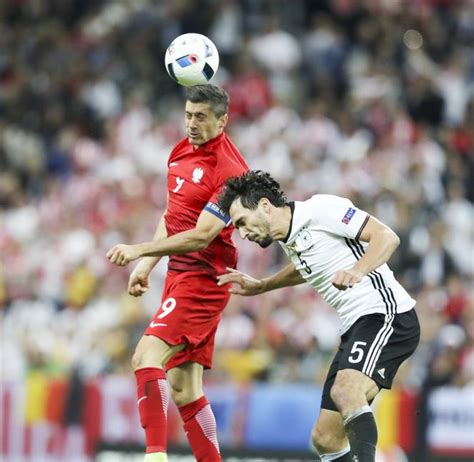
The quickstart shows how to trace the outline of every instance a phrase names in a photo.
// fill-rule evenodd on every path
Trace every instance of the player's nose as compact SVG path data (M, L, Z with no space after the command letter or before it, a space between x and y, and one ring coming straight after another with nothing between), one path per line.
M195 118L194 116L190 118L188 122L189 122L189 126L193 128L197 127L197 121L196 116Z

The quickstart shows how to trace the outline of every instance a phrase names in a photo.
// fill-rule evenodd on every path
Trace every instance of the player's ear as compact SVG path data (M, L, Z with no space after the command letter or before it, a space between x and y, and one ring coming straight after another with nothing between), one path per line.
M226 127L228 120L228 114L225 114L219 118L219 123L218 121L219 127L219 129L223 129L222 130Z
M269 200L267 198L263 197L259 200L259 204L263 211L267 213L269 212L271 207L269 206L271 205Z

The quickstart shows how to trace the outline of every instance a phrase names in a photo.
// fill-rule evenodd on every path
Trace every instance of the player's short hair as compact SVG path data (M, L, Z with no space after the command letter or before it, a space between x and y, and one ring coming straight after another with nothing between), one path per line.
M236 199L240 198L242 205L248 209L255 210L257 207L261 198L266 198L276 207L282 207L288 204L287 199L278 182L271 177L269 173L258 170L251 170L240 176L231 178L227 180L221 193L218 199L219 206L226 215L229 215L229 210L232 204Z
M198 85L187 87L185 91L186 96L186 100L195 103L208 103L210 106L212 111L218 118L228 113L229 97L225 90L218 86L210 84L204 84L202 85Z

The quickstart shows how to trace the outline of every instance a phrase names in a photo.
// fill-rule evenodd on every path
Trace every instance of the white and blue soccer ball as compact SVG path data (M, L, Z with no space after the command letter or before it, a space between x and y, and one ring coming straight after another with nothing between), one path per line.
M188 33L179 36L173 40L167 49L165 55L165 63L166 69L171 78L181 85L186 86L190 86L208 83L218 70L219 62L219 56L217 48L209 38L203 35L195 33Z

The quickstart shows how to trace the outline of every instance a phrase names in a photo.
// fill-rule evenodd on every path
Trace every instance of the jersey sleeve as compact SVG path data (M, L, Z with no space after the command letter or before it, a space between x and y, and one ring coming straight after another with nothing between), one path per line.
M358 240L362 231L370 217L368 213L356 207L349 199L331 195L325 195L321 194L315 196L311 199L313 215L315 220L322 229L330 233L352 239Z

